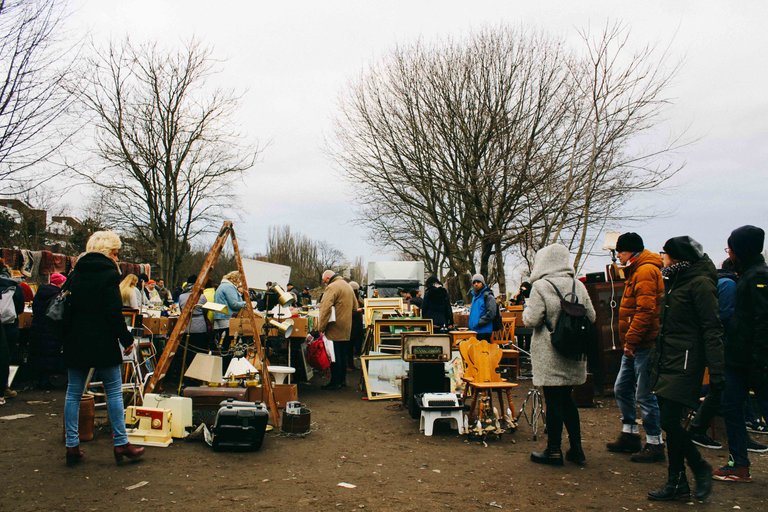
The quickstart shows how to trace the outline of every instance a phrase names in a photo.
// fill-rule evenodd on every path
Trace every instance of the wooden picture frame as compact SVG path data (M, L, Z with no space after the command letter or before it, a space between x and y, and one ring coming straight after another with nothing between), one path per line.
M371 325L374 319L375 312L379 312L382 314L403 314L405 310L404 308L403 299L400 297L393 297L389 298L366 298L364 301L364 315L365 325L367 326Z
M373 321L373 351L391 351L399 357L402 347L402 337L399 335L403 332L422 332L429 334L433 334L433 324L431 319L386 319ZM382 336L382 329L390 328L391 333L385 337ZM395 339L398 342L394 343Z
M379 355L365 355L360 357L362 373L368 399L369 400L401 399L403 391L395 392L396 386L391 382L400 379L402 386L402 378L407 372L408 364L401 359L399 355ZM386 386L389 382L389 389L383 390L382 385Z

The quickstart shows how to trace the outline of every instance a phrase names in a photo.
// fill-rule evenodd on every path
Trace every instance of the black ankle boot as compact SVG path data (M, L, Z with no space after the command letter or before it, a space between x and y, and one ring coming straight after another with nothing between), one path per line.
M567 460L574 463L579 466L582 467L586 466L586 459L585 454L582 448L580 446L574 447L566 451L565 458Z
M694 496L697 501L705 501L710 495L712 491L712 475L713 473L711 465L702 459L697 463L691 466L692 471L695 481L695 492Z
M536 463L549 465L564 466L562 450L547 448L541 452L532 452L530 456L531 461Z
M684 471L680 472L670 472L667 481L664 486L656 490L648 492L648 499L654 501L670 501L682 498L690 499L690 488Z

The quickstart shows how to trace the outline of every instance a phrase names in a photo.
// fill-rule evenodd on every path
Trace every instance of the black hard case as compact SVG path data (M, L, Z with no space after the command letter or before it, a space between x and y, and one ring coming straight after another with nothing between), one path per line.
M226 399L241 400L243 401L248 400L248 390L253 388L233 387L215 387L202 386L198 387L187 387L182 391L183 396L192 398L193 408L193 423L196 425L204 423L211 427L215 421L216 414L221 406L220 403Z
M217 451L231 450L236 451L254 451L259 449L262 445L269 416L267 408L261 402L246 402L229 399L221 402L221 406L218 411L213 429L213 448Z

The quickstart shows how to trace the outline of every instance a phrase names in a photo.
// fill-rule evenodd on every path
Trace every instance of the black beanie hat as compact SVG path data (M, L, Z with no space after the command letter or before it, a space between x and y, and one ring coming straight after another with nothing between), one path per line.
M663 249L673 260L682 261L695 262L702 258L704 254L701 244L689 236L680 236L669 239L665 242Z
M433 286L434 285L439 283L439 280L435 275L428 277L425 283L425 287L428 288Z
M640 252L644 250L644 244L642 238L637 233L631 232L622 234L618 237L616 245L616 251L621 252L625 251L635 253Z
M733 230L728 240L728 246L736 255L740 259L749 259L755 257L763 251L765 234L764 230L758 227L750 225L746 225Z

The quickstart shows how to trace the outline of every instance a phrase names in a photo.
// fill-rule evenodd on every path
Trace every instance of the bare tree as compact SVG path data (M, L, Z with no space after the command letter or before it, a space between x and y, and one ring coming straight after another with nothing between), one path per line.
M670 165L655 166L655 158L674 149L674 144L643 153L628 149L638 134L653 127L666 100L661 96L670 78L649 49L634 56L622 67L621 63L626 51L626 31L618 26L609 27L595 41L590 40L586 57L566 49L562 42L538 33L520 32L505 28L480 31L462 42L447 41L428 46L421 43L396 50L357 81L342 102L333 151L347 178L357 187L361 218L379 244L425 261L431 273L449 272L458 278L460 293L466 293L469 273L479 271L505 291L504 256L520 246L534 251L552 241L564 241L576 254L577 264L590 244L589 234L604 224L612 209L636 192L656 188L676 170Z
M52 176L41 171L41 167L61 146L73 132L71 125L67 128L59 122L72 103L73 97L61 85L77 56L76 48L61 46L57 38L66 5L65 0L0 0L0 91L0 195L14 195L33 188Z
M543 178L535 171L548 142L559 135L557 125L567 105L566 57L559 46L540 34L522 34L506 29L480 31L465 42L450 41L429 46L421 43L394 51L390 57L361 79L342 104L335 153L348 178L358 186L361 203L361 216L381 243L395 246L402 252L422 256L431 268L447 263L447 269L430 268L431 273L440 274L449 268L468 287L468 275L478 270L487 276L496 253L503 269L503 254L517 239L515 223L527 206L526 190ZM503 272L498 273L503 288Z
M129 39L101 50L96 49L84 70L83 104L93 117L99 165L78 173L104 191L112 206L107 216L111 224L142 238L155 247L161 274L167 282L175 282L182 259L197 235L216 229L225 214L230 215L238 209L233 185L255 162L260 149L244 143L243 139L231 126L230 117L238 105L238 99L232 92L208 86L208 80L215 70L210 50L193 41L177 52L166 52L153 44L134 45Z
M321 273L328 268L339 272L346 261L343 253L326 242L313 240L306 236L292 231L289 225L270 227L269 232L265 260L274 263L286 265L291 267L291 280L301 285L313 288L321 285Z

